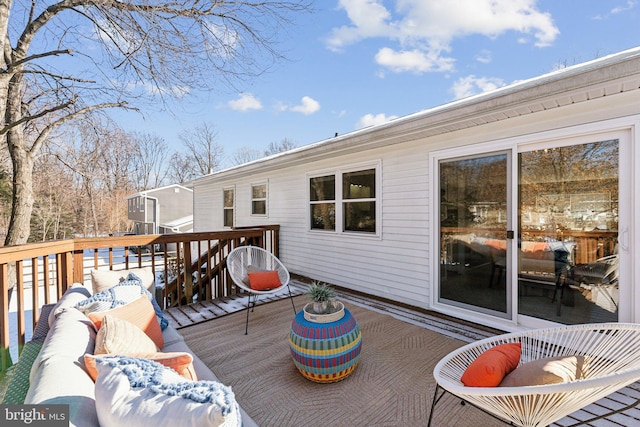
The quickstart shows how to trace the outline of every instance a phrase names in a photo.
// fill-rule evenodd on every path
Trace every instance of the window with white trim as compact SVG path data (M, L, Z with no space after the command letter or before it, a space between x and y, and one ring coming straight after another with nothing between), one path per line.
M309 177L310 230L324 230L346 232L354 232L375 234L377 230L377 167L344 171Z
M228 188L223 190L223 227L233 227L234 223L235 194L234 188Z
M336 199L335 195L336 191L335 184L336 180L335 175L329 175L310 178L310 195L311 229L330 230L335 231L335 213Z
M343 224L343 231L351 231L372 233L376 232L376 169L368 169L359 171L346 173L342 174Z
M260 184L255 184L251 186L251 191L252 197L251 201L252 211L252 215L259 215L266 216L267 210L267 183L262 183Z

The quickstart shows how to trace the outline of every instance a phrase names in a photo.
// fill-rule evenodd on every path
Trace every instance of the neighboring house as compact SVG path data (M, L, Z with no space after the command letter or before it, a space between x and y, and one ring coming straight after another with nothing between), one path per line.
M565 324L607 321L640 322L640 224L635 220L640 217L640 47L424 111L202 177L189 184L194 191L194 231L219 230L223 227L280 224L280 258L290 271L361 292L507 330Z
M133 232L138 235L151 234L161 234L191 232L193 228L193 190L177 184L138 192L127 197L128 205L128 219L134 222Z

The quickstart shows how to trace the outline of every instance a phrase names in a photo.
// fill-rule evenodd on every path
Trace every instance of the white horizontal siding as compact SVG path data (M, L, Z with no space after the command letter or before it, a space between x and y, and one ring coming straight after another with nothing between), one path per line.
M198 231L222 228L222 188L235 186L235 222L237 226L281 224L281 259L292 272L360 291L425 307L428 299L428 267L429 247L428 240L427 165L428 153L423 147L417 156L415 146L404 149L381 149L361 154L355 154L280 170L263 175L258 174L232 181L223 181L196 187L195 220ZM330 171L381 160L382 183L380 193L382 233L380 237L367 235L314 231L308 231L308 175L321 171ZM251 216L251 183L268 182L268 216Z
M207 186L199 186L194 188L194 231L222 230L222 193L215 188Z

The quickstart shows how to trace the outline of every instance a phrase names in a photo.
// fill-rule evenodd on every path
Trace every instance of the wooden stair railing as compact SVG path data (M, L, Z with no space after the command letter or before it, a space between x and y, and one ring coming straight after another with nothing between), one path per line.
M229 252L236 247L244 245L252 245L264 247L264 235L260 235L229 239L221 239L212 244L208 240L206 250L202 250L202 242L197 242L197 252L199 256L190 264L180 264L177 270L178 274L166 283L164 294L166 308L228 296L235 294L233 283L226 275L226 257ZM182 249L178 248L177 252L184 255L176 258L185 260L191 258L191 248L185 245Z

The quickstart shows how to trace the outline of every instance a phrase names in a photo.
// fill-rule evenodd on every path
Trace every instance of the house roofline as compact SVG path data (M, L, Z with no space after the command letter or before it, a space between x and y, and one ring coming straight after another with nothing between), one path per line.
M170 184L172 185L167 185L165 186L147 190L145 190L137 192L125 197L125 200L140 196L145 196L150 194L151 193L171 188L179 188L183 189L187 191L193 192L193 189L179 184Z
M160 224L160 227L171 228L179 228L189 224L193 224L193 215L188 215L183 217L172 220L165 223Z

